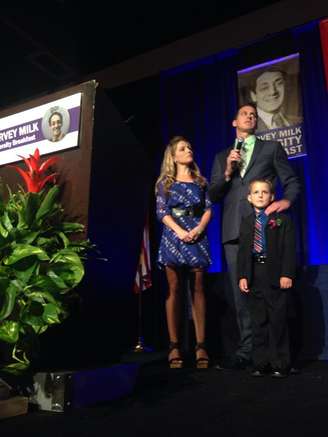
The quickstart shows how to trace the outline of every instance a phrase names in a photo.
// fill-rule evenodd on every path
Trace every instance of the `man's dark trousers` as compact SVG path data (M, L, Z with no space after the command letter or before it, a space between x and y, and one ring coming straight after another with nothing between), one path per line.
M251 357L252 347L252 328L250 315L247 302L247 297L240 291L238 282L237 271L237 263L238 241L224 243L226 261L228 266L228 272L233 294L234 303L236 314L236 319L240 335L240 341L235 354L236 358L240 358L248 361Z

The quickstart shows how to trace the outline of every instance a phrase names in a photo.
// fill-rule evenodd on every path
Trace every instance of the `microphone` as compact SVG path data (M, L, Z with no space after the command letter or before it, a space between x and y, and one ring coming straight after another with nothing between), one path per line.
M244 143L244 139L242 138L237 138L237 142L234 147L233 150L239 151L241 150ZM238 162L237 161L233 161L232 164L232 169L235 170L238 164Z
M242 138L237 138L237 142L234 147L234 150L240 151L243 145L244 141L244 139Z

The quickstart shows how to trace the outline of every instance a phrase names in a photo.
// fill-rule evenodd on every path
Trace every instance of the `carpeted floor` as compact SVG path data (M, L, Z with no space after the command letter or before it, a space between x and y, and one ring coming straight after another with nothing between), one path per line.
M4 420L0 423L0 437L14 436L49 437L76 436L80 437L109 436L119 437L146 436L200 436L220 436L225 437L236 436L270 436L328 436L328 362L320 362L306 363L300 375L278 380L270 377L254 378L244 371L218 371L213 368L205 371L197 371L193 369L169 370L163 362L144 365L141 369L134 393L127 398L89 408L77 409L67 413L30 412L28 415Z

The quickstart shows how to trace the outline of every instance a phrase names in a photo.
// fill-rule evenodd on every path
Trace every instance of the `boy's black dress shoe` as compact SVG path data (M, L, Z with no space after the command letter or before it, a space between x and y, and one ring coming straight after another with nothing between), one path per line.
M283 369L274 369L271 374L272 377L275 378L285 378L289 375L288 374L287 370Z

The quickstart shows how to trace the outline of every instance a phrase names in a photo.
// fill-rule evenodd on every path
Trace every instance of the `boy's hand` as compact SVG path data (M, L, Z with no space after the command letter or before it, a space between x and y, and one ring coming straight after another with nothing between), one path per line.
M280 288L283 289L287 289L292 287L292 279L291 279L287 277L281 277L280 280Z
M241 291L241 292L248 293L249 293L248 283L246 278L243 278L239 280L239 287Z

